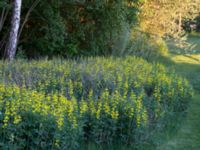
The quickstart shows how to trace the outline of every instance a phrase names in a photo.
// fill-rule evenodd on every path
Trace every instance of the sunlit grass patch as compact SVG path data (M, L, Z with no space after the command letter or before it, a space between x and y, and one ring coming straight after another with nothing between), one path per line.
M193 54L189 55L175 55L171 57L173 58L171 58L174 62L181 63L196 64L200 64L200 54Z

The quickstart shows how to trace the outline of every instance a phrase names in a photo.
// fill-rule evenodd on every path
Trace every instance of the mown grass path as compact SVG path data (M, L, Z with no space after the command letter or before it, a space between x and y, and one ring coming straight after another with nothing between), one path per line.
M196 54L192 55L171 55L168 60L163 63L170 66L173 65L177 73L181 74L181 75L186 77L191 83L193 86L195 91L194 96L190 105L187 115L184 119L182 123L182 124L178 130L176 135L172 137L169 137L165 144L160 146L156 149L161 150L200 150L200 56L199 54Z

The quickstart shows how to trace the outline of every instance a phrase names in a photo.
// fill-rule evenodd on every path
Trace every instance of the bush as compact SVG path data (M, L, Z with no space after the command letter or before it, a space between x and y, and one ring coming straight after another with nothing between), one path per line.
M0 127L0 146L3 148L33 149L37 147L39 149L77 149L81 143L93 142L99 144L111 144L117 140L121 143L136 147L145 143L151 140L151 133L156 129L159 124L163 130L169 122L163 121L171 114L179 114L184 113L188 105L191 95L191 88L186 80L178 76L171 71L167 71L162 65L156 64L150 64L141 59L133 57L128 57L124 58L95 58L81 59L76 61L72 60L67 61L63 60L54 60L50 61L44 60L39 62L35 61L30 62L18 61L12 64L4 62L0 63Z
M132 39L133 38L132 42L129 47L128 52L137 56L143 57L144 59L151 60L156 60L154 59L160 56L164 56L168 54L168 48L165 42L162 38L151 35L149 35L146 33L139 32L135 32L134 31Z

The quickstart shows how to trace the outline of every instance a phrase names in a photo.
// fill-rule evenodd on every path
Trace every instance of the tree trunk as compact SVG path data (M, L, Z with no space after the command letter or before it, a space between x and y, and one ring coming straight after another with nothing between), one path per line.
M178 33L181 33L182 29L182 15L180 11L179 16L178 29Z
M20 24L20 20L21 10L22 0L14 0L13 10L12 15L11 24L11 28L10 30L8 42L6 48L6 59L10 60L8 61L13 61L16 53L17 44L18 40L18 33Z
M180 34L182 30L182 10L184 7L183 8L184 4L181 3L183 3L182 0L179 0L179 10L178 23L178 33Z
M18 41L20 37L23 29L28 20L31 13L40 2L42 0L35 0L31 6L30 7L25 17L23 23L22 21L21 28L19 30L18 37Z

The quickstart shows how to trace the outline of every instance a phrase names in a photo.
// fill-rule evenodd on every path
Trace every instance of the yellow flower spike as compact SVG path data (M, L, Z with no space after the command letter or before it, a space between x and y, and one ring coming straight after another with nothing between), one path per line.
M21 116L18 115L14 117L14 121L12 122L15 124L19 124L17 123L21 122Z
M60 147L60 141L59 140L55 140L55 143L54 143L56 147Z
M88 111L88 107L87 102L86 102L82 100L80 103L80 114L81 116Z
M92 100L90 101L89 102L89 108L90 112L92 115L96 113L96 111L95 104L93 100Z
M61 129L64 124L64 117L63 116L59 116L59 118L57 120L57 124L59 129Z
M142 107L142 103L143 93L142 93L137 97L136 106L136 112L137 110L136 118L137 126L139 127L141 124L141 117Z
M92 100L93 96L93 92L92 88L89 92L88 98L90 99L88 100Z
M76 117L73 117L73 121L72 122L74 130L75 129L78 127L77 121Z
M98 106L96 113L96 118L99 119L100 117L100 116L102 109L102 104L103 103L99 102L97 108Z
M116 90L115 90L112 101L112 103L116 105L117 104L118 104L121 97L120 93Z
M136 95L132 90L130 97L131 101L136 101Z
M104 100L108 100L109 96L109 90L106 88L104 92L102 93L102 97Z
M118 83L122 83L122 76L121 75L117 75L117 79Z
M148 120L148 116L147 111L145 108L142 113L142 119L144 123L144 125L147 125Z
M128 80L127 78L124 84L124 88L126 92L127 91L129 86L128 81Z
M68 91L69 89L69 94L71 98L75 95L72 94L74 94L73 89L73 85L72 80L69 80L68 83L68 89L69 87Z
M69 117L70 116L71 116L74 110L74 107L71 105L70 104L67 111Z
M138 127L140 127L141 123L141 118L140 114L137 114L136 119L137 128Z
M10 102L8 101L6 101L5 108L5 110L3 122L3 124L4 122L3 127L6 127L7 126L11 116L13 115L11 115L11 111Z
M138 111L140 111L142 107L142 95L139 95L137 99L137 103L136 101Z
M157 85L154 90L153 96L155 97L158 102L160 102L161 98L160 93L160 89Z
M129 111L129 117L130 119L133 118L134 114L134 107L132 106Z
M117 108L112 108L111 113L111 114L112 119L118 119L119 114L117 110L115 109Z
M58 102L58 98L57 94L53 94L52 96L52 100L54 104L57 104Z
M110 107L107 101L105 104L104 102L104 110L107 115L111 114L110 113Z

